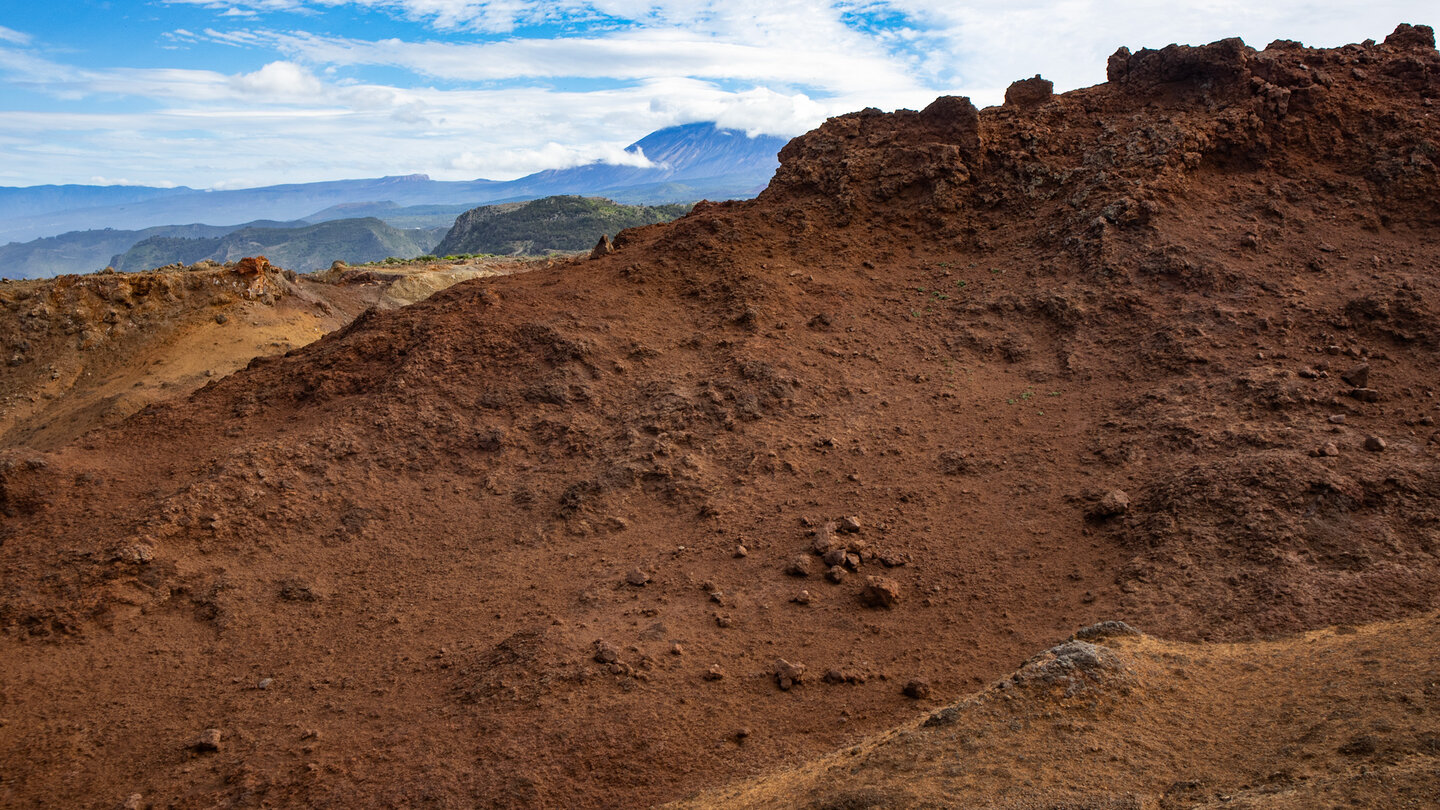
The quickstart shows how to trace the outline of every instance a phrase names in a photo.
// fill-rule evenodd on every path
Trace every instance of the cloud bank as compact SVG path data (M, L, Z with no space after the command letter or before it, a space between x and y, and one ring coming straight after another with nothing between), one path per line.
M1383 36L1398 22L1425 22L1429 4L1312 2L1159 4L1128 1L798 0L557 0L163 0L151 29L135 37L134 59L123 65L80 58L85 48L14 14L0 30L0 184L15 185L122 177L132 182L222 187L424 172L441 179L504 178L596 160L626 161L625 145L660 127L707 119L754 134L797 135L833 115L864 107L921 107L940 94L968 94L980 105L998 103L1009 81L1041 72L1063 90L1103 81L1105 57L1119 46L1154 47L1240 35L1256 47L1281 36L1323 46ZM77 30L75 37L115 35Z

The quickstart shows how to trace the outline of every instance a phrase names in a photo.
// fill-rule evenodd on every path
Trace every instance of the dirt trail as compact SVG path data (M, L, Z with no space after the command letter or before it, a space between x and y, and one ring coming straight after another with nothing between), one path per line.
M1440 61L1429 29L1402 26L1387 42L1316 51L1283 41L1257 52L1236 41L1115 54L1107 84L1054 97L1028 81L1005 107L976 111L965 99L941 98L923 111L842 115L788 145L772 185L754 202L703 205L678 222L620 233L612 255L456 285L410 307L362 316L341 330L49 452L13 451L0 458L1 804L205 806L627 807L670 800L819 757L966 696L1090 623L1120 618L1159 640L1233 642L1426 614L1440 595L1440 450L1434 428L1440 258L1437 158ZM924 680L930 697L906 696L905 685Z

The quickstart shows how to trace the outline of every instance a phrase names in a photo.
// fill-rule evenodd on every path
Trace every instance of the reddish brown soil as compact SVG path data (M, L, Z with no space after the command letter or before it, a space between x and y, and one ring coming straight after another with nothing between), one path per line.
M101 425L114 425L147 405L189 394L213 379L243 368L253 357L279 354L310 342L349 323L368 307L393 308L417 301L460 280L503 274L534 264L499 257L467 260L458 264L424 263L333 269L322 274L298 276L252 258L253 266L207 262L137 273L103 273L0 284L0 347L5 348L5 374L0 377L0 447L56 448Z
M1434 656L1440 641L1440 615L1320 631L1278 641L1241 644L1184 644L1125 634L1069 641L1036 656L1016 672L970 698L817 761L733 788L706 792L683 806L711 808L896 808L983 807L1005 810L1034 808L1296 810L1336 807L1390 809L1440 807L1440 663Z
M625 807L666 800L818 755L900 723L916 711L901 686L923 678L937 701L954 701L1088 623L1117 618L1170 640L1240 640L1411 615L1437 604L1440 453L1433 427L1440 328L1440 175L1440 59L1427 29L1402 28L1386 43L1319 51L1279 42L1259 53L1234 42L1116 55L1111 83L1045 100L1029 86L1013 106L976 112L964 99L940 99L924 111L844 115L788 145L772 186L754 202L703 206L680 222L620 234L614 255L451 288L417 305L360 318L345 329L50 453L12 451L0 462L1 804L186 806ZM815 543L848 547L859 570L827 582ZM220 730L219 750L194 745L207 728ZM1340 377L1367 360L1364 386ZM786 574L796 556L808 559L808 577Z

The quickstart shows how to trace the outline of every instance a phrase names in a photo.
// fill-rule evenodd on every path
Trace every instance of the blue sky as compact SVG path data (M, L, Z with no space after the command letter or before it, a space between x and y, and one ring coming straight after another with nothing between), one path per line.
M1431 2L1242 2L1162 3L1111 0L946 2L939 0L553 0L70 0L34 4L15 1L0 9L0 186L57 183L132 183L220 188L416 173L443 179L508 179L538 170L600 160L624 160L623 147L656 128L702 120L784 137L799 134L832 115L866 107L920 107L941 93L969 95L981 106L998 103L1009 81L1041 73L1063 90L1103 82L1105 58L1121 44L1132 48L1206 42L1236 34L1259 48L1274 38L1293 38L1318 47L1383 37L1399 22L1436 24Z

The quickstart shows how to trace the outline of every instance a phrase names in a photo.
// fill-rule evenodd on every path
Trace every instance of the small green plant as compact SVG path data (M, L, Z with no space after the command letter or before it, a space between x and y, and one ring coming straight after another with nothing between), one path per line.
M963 281L964 280L960 280L955 282L955 286L962 289L967 286L967 282Z

